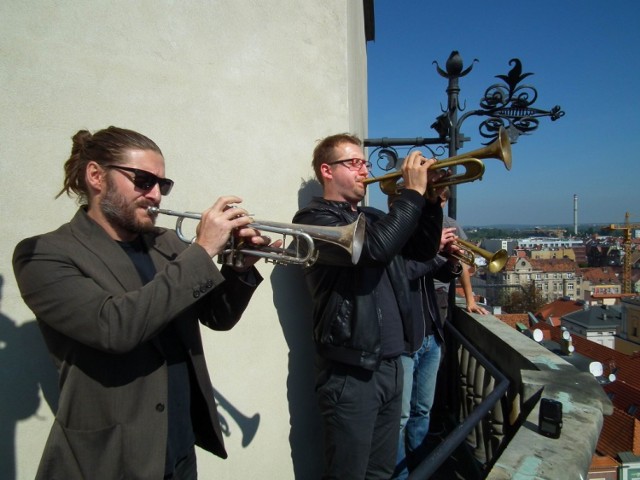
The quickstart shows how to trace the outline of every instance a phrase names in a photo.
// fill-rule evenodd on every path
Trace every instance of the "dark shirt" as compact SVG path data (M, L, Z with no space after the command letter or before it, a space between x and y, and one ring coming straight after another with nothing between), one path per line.
M195 441L190 415L190 377L185 351L173 321L158 336L168 367L168 432L165 470L165 474L172 474L176 462L188 454ZM132 242L118 242L130 258L139 274L144 285L154 277L156 272L155 268L142 239L138 238Z
M431 305L426 291L427 288L433 288L426 285L426 279L422 278L421 281L423 285L421 289L422 311L424 312L423 317L424 320L425 336L433 335L434 333L435 324L433 316L437 314L435 306Z
M381 275L380 282L377 288L377 293L379 301L379 307L381 315L381 340L382 358L392 358L401 354L405 349L403 323L395 294L389 277L384 268L384 273Z

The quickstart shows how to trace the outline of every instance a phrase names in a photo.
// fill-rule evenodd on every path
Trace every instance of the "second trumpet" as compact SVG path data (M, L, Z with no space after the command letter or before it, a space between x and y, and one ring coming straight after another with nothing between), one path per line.
M512 163L511 146L507 133L504 128L500 128L497 139L490 144L482 148L455 156L435 163L429 169L445 169L456 166L461 166L465 169L464 173L456 174L445 178L437 183L429 186L435 188L441 188L447 186L481 180L485 170L485 164L479 159L488 158L495 158L501 160L509 171L511 168ZM397 195L399 188L398 181L402 179L402 172L396 171L377 177L367 178L362 182L366 185L372 183L379 182L381 191L387 195Z
M470 242L458 238L455 242L463 252L457 255L451 254L457 259L473 268L475 267L475 259L476 255L483 257L487 262L487 267L490 273L497 273L503 269L508 259L508 254L506 250L502 249L494 253L481 248Z
M293 264L305 266L311 266L317 259L318 253L314 240L324 241L341 247L349 252L353 264L358 263L364 242L365 228L366 223L364 214L360 214L356 221L348 225L335 227L295 224L256 220L247 226L263 232L269 232L282 235L283 245L286 245L286 237L290 236L296 240L290 248L283 247L279 248L267 246L255 247L249 247L237 241L232 235L228 244L218 257L219 263L235 266L242 266L244 255L264 258L266 261L278 264ZM175 230L178 237L185 243L192 243L196 238L190 239L182 233L182 223L186 218L200 220L202 214L190 212L182 212L154 207L150 207L146 210L151 215L163 214L177 217Z

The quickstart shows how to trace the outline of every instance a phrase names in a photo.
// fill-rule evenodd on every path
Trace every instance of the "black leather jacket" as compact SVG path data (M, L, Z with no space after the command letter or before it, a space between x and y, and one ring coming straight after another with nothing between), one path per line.
M435 256L439 247L442 224L442 209L439 204L431 204L413 190L404 190L394 201L388 214L368 206L353 211L349 203L315 198L294 216L293 223L332 226L339 226L353 223L361 211L366 217L366 232L363 249L357 265L353 265L349 253L341 247L324 242L315 242L320 256L315 264L305 269L305 277L313 302L314 338L318 354L327 359L372 370L376 370L381 360L380 313L377 288L380 278L385 268L393 287L404 326L406 350L415 351L422 342L422 337L415 335L412 323L410 292L403 257L423 262Z

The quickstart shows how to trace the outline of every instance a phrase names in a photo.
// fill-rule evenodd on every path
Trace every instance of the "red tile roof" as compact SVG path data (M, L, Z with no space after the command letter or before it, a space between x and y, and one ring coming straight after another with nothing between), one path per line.
M635 418L640 420L640 390L622 381L615 381L608 384L603 387L615 407ZM634 406L636 407L635 412L630 411L630 407Z
M576 262L570 259L563 258L561 259L556 258L554 259L539 259L525 258L531 265L533 270L545 272L576 272L577 268ZM504 268L505 271L514 271L517 262L523 259L517 256L510 256Z
M614 457L620 452L630 451L635 455L640 455L640 421L622 411L622 410L615 408L613 414L604 417L604 422L596 448L600 453Z
M621 464L610 456L603 456L595 454L592 456L592 460L589 471L590 473L595 470L601 470L611 468L616 468Z
M499 314L495 316L503 322L515 329L517 324L519 323L529 327L529 319L528 314Z
M630 355L620 352L614 350L580 336L572 335L572 342L577 352L586 357L590 358L603 364L605 371L608 374L611 368L617 368L616 375L618 381L622 381L634 388L640 390L640 363L640 355L636 354ZM552 339L559 342L561 338L561 332L559 327L552 329Z
M559 326L560 318L565 315L582 309L584 305L573 300L561 299L556 300L541 307L541 309L535 314L536 318L546 322L549 317L552 317L552 321L555 319L554 326Z
M583 268L579 269L579 273L582 275L583 279L589 281L593 284L620 284L618 277L613 269L609 267L592 267L588 268Z

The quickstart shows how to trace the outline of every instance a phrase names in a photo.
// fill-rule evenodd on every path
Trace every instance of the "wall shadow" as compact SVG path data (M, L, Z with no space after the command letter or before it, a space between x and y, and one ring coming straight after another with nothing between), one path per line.
M314 389L315 383L314 360L315 347L312 339L311 300L305 285L302 269L296 266L275 266L271 278L275 305L282 330L289 349L288 356L287 396L289 408L290 424L289 440L295 479L319 479L322 469L322 425Z
M320 479L323 464L322 445L322 423L315 395L315 348L312 336L312 310L311 299L306 287L302 268L297 266L277 265L273 270L271 277L274 304L283 333L289 349L288 360L287 395L290 419L290 429L289 440L295 479L308 480ZM313 196L322 196L321 184L314 180L302 182L298 197L298 207L306 206Z
M238 425L241 435L241 444L244 449L251 443L258 429L260 421L260 414L256 413L250 417L241 412L219 392L221 391L214 388L214 395L218 409L218 414L222 433L227 437L233 436L233 430L225 415L222 413L221 409Z
M19 325L0 311L0 389L0 477L4 480L16 480L16 427L18 422L36 415L41 405L41 397L45 400L53 414L57 411L59 398L58 374L35 319ZM233 428L227 418L238 424L242 447L246 448L252 441L257 431L261 416L257 413L250 417L243 414L216 389L215 394L223 434L228 437L234 436ZM39 461L41 452L33 452L34 461ZM3 276L0 274L0 301L2 296ZM51 420L40 417L35 418L51 423Z
M0 383L1 387L0 392L0 470L2 478L9 480L16 480L16 424L36 414L41 404L41 392L51 411L56 413L58 404L58 374L49 355L35 319L19 325L6 315L0 311ZM0 274L0 300L4 277ZM39 452L34 452L34 458L39 459Z

